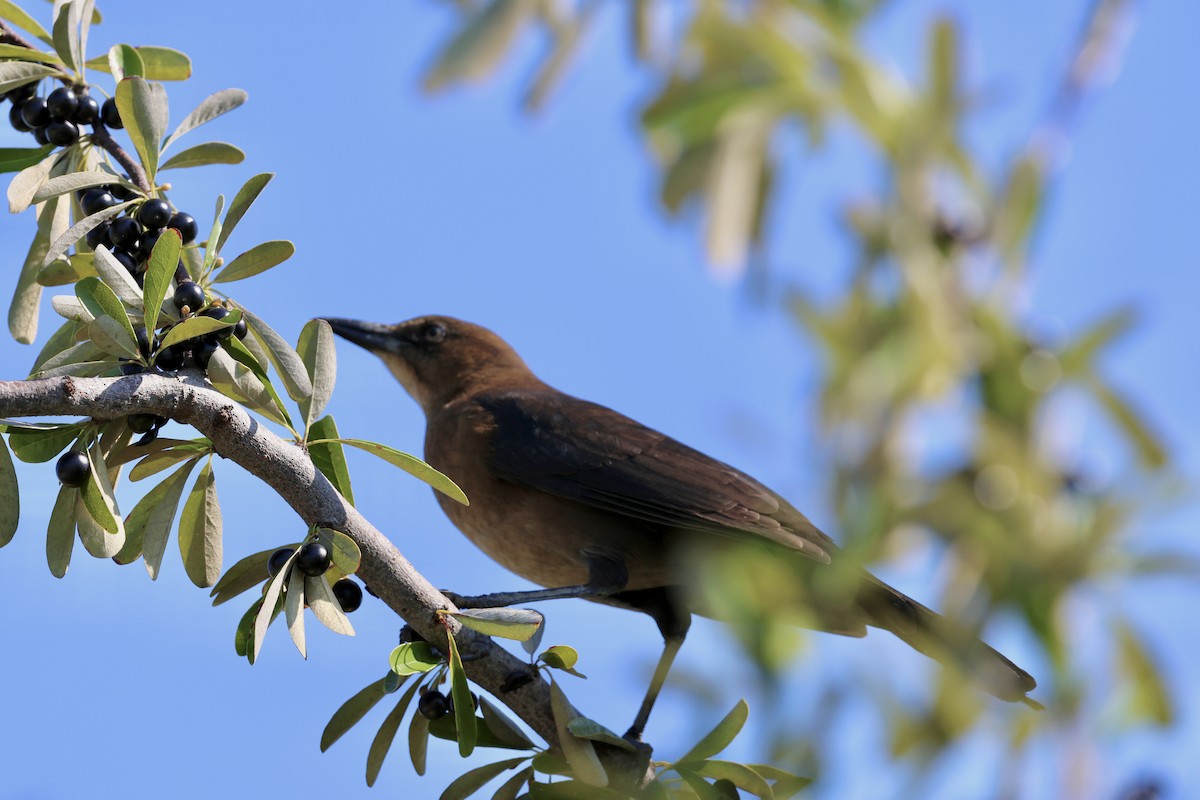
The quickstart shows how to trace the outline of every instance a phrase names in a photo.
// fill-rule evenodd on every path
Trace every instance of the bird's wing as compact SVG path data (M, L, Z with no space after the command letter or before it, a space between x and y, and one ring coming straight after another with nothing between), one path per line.
M768 539L824 563L837 546L796 509L752 477L605 407L552 391L512 392L476 399L496 420L489 454L491 472L502 479L642 521L717 534Z

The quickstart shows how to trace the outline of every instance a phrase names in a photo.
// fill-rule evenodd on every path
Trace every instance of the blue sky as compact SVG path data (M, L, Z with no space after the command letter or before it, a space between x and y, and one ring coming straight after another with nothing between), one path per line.
M450 18L435 4L349 3L326 19L290 3L215 1L153 13L112 2L91 40L94 53L117 41L175 46L194 58L194 79L169 86L174 123L210 92L235 85L250 91L249 105L191 136L233 141L249 153L244 165L176 172L172 200L208 226L216 193L231 196L252 173L279 174L240 227L230 247L289 237L299 250L289 264L235 287L240 300L293 340L307 319L327 314L390 322L425 313L447 313L487 325L508 339L549 384L616 408L752 473L829 526L818 446L806 415L816 378L816 357L780 314L755 303L744 288L710 279L694 225L667 222L654 204L655 175L634 123L637 105L653 88L628 62L618 15L603 15L577 70L546 115L530 119L514 111L529 60L517 57L490 85L430 100L418 93L416 77ZM44 566L44 529L55 489L51 465L22 466L23 516L17 539L0 553L9 599L0 613L8 723L0 728L0 800L167 793L179 799L295 791L367 797L361 774L377 714L324 755L316 749L320 728L343 699L383 674L399 621L375 603L355 613L356 639L312 634L307 664L276 629L255 668L234 656L231 639L243 602L211 609L170 550L160 580L77 553L67 578L57 582ZM1190 234L1200 162L1195 156L1196 107L1185 79L1200 73L1200 56L1190 40L1200 21L1194 4L1147 4L1120 79L1087 108L1034 255L1029 314L1073 328L1130 299L1143 311L1143 322L1104 365L1107 375L1133 395L1169 440L1184 475L1200 473L1200 419L1196 414L1196 246ZM904 72L919 62L929 15L946 8L962 21L970 47L970 79L993 99L972 134L994 163L1021 144L1058 78L1086 2L1000 4L914 2L891 4L871 32L872 43ZM1197 588L1175 580L1135 593L1116 590L1102 600L1132 603L1183 702L1180 728L1108 748L1103 731L1080 732L1100 745L1103 761L1089 765L1097 798L1143 773L1161 775L1179 798L1200 788L1195 752L1200 693L1194 676ZM435 584L464 592L516 589L524 584L481 556L443 517L426 487L365 456L350 456L360 507ZM842 199L869 191L878 177L852 138L835 138L829 151L794 168L772 241L781 270L825 292L836 286L848 253L832 211ZM565 602L549 606L547 641L575 644L591 679L566 686L575 704L618 729L632 716L660 641L650 620L590 604ZM424 425L420 412L368 353L341 346L339 386L330 407L343 431L420 453ZM747 690L749 673L718 625L698 621L680 659L680 672L720 677L726 690L718 708L691 709L685 692L668 690L647 734L664 758L679 754ZM226 509L226 560L299 538L304 528L284 504L232 464L217 463L217 487ZM815 670L858 669L875 660L918 675L929 666L889 636L862 641L811 636L783 717L808 711L799 681ZM433 799L462 768L452 746L432 748L429 777L417 780L398 745L372 794ZM904 775L877 765L875 731L844 729L846 761L831 778L840 798L878 797L880 776ZM1200 515L1193 501L1137 531L1138 542L1171 543L1197 552L1189 535ZM985 796L1000 764L984 761L938 780L935 797ZM12 276L31 233L31 219L0 218L0 261ZM0 339L0 376L23 376L33 351ZM1053 798L1062 784L1043 762L1024 797ZM900 574L899 587L920 596L919 576ZM0 148L26 144L16 133L1 130ZM1022 641L996 641L1022 662ZM1093 614L1085 602L1077 611L1085 630ZM56 324L46 304L43 334Z

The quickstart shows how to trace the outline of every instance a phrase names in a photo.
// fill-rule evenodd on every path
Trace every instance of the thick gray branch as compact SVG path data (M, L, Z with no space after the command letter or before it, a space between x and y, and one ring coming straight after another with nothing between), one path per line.
M385 603L435 645L445 635L435 611L453 606L408 562L391 541L349 505L313 465L305 450L267 430L238 404L212 389L197 375L174 378L156 375L138 375L120 378L59 378L25 381L0 381L0 418L70 415L114 420L137 412L165 415L195 428L211 440L217 452L254 474L276 491L306 523L334 528L349 535L360 547L363 557L359 575ZM551 745L557 742L547 683L540 679L505 694L499 690L510 673L526 670L528 665L479 634L463 629L455 635L463 652L477 656L465 665L471 679L497 697Z

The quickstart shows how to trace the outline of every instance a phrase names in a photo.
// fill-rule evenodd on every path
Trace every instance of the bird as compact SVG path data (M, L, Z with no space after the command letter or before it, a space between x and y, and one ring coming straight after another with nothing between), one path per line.
M487 328L447 316L423 316L393 325L326 317L334 333L376 355L426 414L425 460L461 486L471 503L464 505L438 493L438 502L453 524L491 559L544 589L449 597L461 608L501 607L561 598L582 598L647 614L656 622L665 644L645 696L626 737L638 741L695 614L710 615L687 586L699 554L713 554L718 558L739 548L756 548L794 564L796 581L808 590L807 627L862 637L868 627L886 629L920 652L962 668L983 690L1003 700L1039 707L1027 694L1037 686L1033 677L999 652L853 563L834 541L781 496L747 474L609 408L565 394L540 380L511 346Z

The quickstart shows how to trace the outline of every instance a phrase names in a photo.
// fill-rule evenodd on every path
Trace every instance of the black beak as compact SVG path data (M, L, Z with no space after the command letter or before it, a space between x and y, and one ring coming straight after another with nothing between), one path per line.
M391 326L354 320L335 318L324 318L335 334L376 354L387 352L395 353L403 343Z

